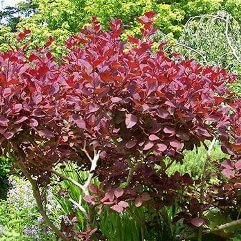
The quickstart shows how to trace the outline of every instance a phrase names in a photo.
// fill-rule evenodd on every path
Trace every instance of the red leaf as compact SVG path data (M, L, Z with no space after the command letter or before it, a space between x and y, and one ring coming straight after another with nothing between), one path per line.
M100 87L102 88L98 88L94 90L95 95L96 94L100 94L104 92L104 91L108 89L105 87Z
M55 40L54 37L50 36L49 39L45 44L46 47L49 47L53 42Z
M5 88L3 91L3 97L6 98L11 95L12 91L11 88Z
M84 120L83 121L82 117L77 114L73 114L72 117L73 120L76 125L81 129L86 129L86 124Z
M18 37L22 40L25 38L26 34L22 33L20 33L19 32Z
M37 106L43 99L43 97L41 93L35 92L32 94L32 99ZM33 113L37 112L41 112L42 111L37 109L33 111L35 112Z
M237 161L235 164L235 168L240 169L241 169L241 160Z
M224 169L221 171L223 175L230 179L231 178L235 177L235 172L233 170L229 169Z
M142 24L145 24L150 22L150 19L146 16L144 16L140 18L137 18L137 21Z
M23 122L29 118L25 116L22 116L18 118L14 123L15 124L19 124Z
M11 85L16 85L20 83L18 79L14 78L8 81L8 86Z
M241 151L241 144L233 144L232 146L233 150L238 152Z
M93 199L95 198L89 195L85 195L84 200L88 203L93 204L91 205L95 205L95 201Z
M143 192L145 193L141 194L141 199L144 201L149 201L151 198L150 194L147 192Z
M30 120L30 126L35 127L39 126L38 125L38 121L36 119L32 118Z
M234 163L229 160L224 160L221 164L221 166L225 168L226 169L233 169L234 167Z
M96 67L104 61L105 61L105 57L102 56L98 58L93 62L93 66Z
M128 36L128 41L135 44L139 44L140 40L137 38L131 37L133 36Z
M121 197L124 193L124 190L121 188L119 187L115 189L114 192L115 197L117 198Z
M105 198L106 197L108 201L109 199L112 203L115 197L113 192L109 192L105 194Z
M40 67L39 66L38 72L39 70L39 74L43 76L43 75L47 74L48 70L49 72L49 67L45 65L44 65Z
M148 11L150 12L146 12L143 14L149 18L152 18L156 16L156 13L152 11Z
M7 127L8 125L9 120L6 118L2 116L1 118L0 116L0 126L4 126Z
M190 139L188 134L183 132L179 132L175 135L182 140L187 141Z
M24 31L25 36L26 35L31 33L31 30L25 28Z
M163 131L165 132L163 133L174 135L175 133L175 129L173 127L167 126L165 127L164 127Z
M119 103L122 99L118 97L112 97L111 100L113 103Z
M192 219L191 220L190 222L193 226L198 227L202 226L205 222L205 220L201 218L197 217Z
M75 82L74 84L73 78L68 78L67 80L66 78L66 83L67 83L69 87L74 88L75 86Z
M15 113L17 113L21 111L23 107L22 104L15 104L13 109Z
M138 196L135 200L135 206L138 207L142 206L142 204L143 200L142 200L141 196Z
M157 144L157 150L161 152L165 152L163 151L167 150L167 145L160 143L161 144Z
M15 135L13 134L15 133L11 132L8 131L4 133L3 135L6 139L10 139Z
M97 186L93 184L89 184L88 189L89 187L89 189L92 193L96 194L100 191L99 190Z
M128 129L131 128L137 124L137 117L135 115L131 114L126 114L126 117L125 122L126 126Z
M163 119L168 119L170 117L170 113L165 109L164 108L161 108L157 109L158 116L162 118Z
M50 131L46 129L41 129L43 130L38 130L39 135L45 138L49 138L47 139L54 137L54 136L53 132Z
M177 140L172 140L174 141L170 141L170 145L178 150L181 150L183 148L184 144Z
M124 208L120 205L116 204L117 205L114 205L110 208L113 210L119 213L123 212Z
M151 149L154 145L154 143L152 142L148 142L144 145L143 150L147 150Z
M29 61L31 61L31 62L39 58L34 54L31 54L29 57Z
M214 97L214 99L217 105L221 104L225 99L224 97Z
M157 135L153 134L152 133L149 137L150 142L151 141L155 141L160 139Z
M120 206L124 208L130 207L129 206L129 204L128 203L124 201L121 201L117 204Z
M33 116L41 118L41 117L45 117L46 116L44 112L43 111L39 109L34 109L36 110L33 110L32 114Z
M89 107L89 113L93 113L98 111L100 107L99 106L94 104L90 104Z
M93 80L93 78L88 74L84 71L82 73L82 77L85 78L83 79L89 81L87 82L92 82Z
M104 73L100 73L100 76L103 81L107 83L110 82L110 81L112 77L112 73L110 72L102 72Z
M127 142L125 146L126 146L126 148L130 149L134 147L136 145L137 141L135 138L133 138Z
M184 183L187 185L192 185L193 184L193 180L188 173L185 173L182 178Z
M241 183L235 183L234 186L235 189L241 189Z

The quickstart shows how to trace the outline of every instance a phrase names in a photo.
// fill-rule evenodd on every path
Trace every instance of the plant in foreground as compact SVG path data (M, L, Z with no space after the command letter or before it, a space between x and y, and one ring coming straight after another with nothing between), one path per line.
M199 229L199 241L203 232L211 232L202 228L206 221L203 215L205 211L217 205L221 210L235 200L238 189L233 191L230 200L223 196L222 189L227 180L221 178L218 185L209 186L209 191L205 192L205 174L198 180L193 180L189 175L176 172L168 176L167 169L174 162L183 162L183 150L191 150L196 146L204 145L208 151L205 141L219 140L223 152L229 154L234 163L239 159L240 145L240 100L226 85L236 80L235 76L222 69L209 66L203 67L192 60L180 60L177 54L169 58L163 49L163 43L158 47L157 51L153 50L153 42L151 36L155 31L151 23L155 14L149 11L138 21L143 25L141 39L129 37L127 42L123 42L120 37L122 29L121 20L113 20L110 24L110 31L102 31L97 19L93 18L92 27L87 27L78 34L69 38L65 47L68 53L58 60L51 55L51 44L54 40L50 38L45 47L28 50L28 44L0 54L0 140L3 154L10 155L31 184L39 211L45 222L62 240L81 239L89 240L93 237L104 239L103 235L99 229L95 213L102 213L105 208L109 208L112 212L122 213L133 205L159 211L176 203L180 206L180 211L176 216L176 220L182 219L186 223ZM46 211L46 188L54 175L75 184L81 191L89 208L84 208L79 202L77 206L84 216L86 221L85 231L75 229L76 218L74 213L68 217L72 222L71 226L63 225L60 231ZM88 177L81 183L76 182L53 169L57 164L70 161L77 163L81 169L87 171ZM18 35L19 40L24 39L29 33L28 29ZM100 182L98 186L90 183L96 176ZM203 169L204 174L210 159L209 153ZM170 159L170 163L166 165L166 156Z

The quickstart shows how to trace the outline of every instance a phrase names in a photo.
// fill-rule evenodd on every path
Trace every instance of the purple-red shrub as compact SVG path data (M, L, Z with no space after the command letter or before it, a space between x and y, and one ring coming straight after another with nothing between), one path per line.
M80 34L69 37L65 47L68 53L59 60L55 60L51 53L51 40L45 47L27 51L28 46L11 50L5 53L0 53L0 139L3 153L9 154L24 163L29 173L37 177L40 184L48 182L55 164L65 161L75 161L85 169L90 167L90 163L83 149L84 147L91 157L96 150L100 151L100 158L94 171L101 183L100 187L90 185L90 194L84 198L91 205L99 205L100 211L104 205L110 205L113 210L120 212L128 207L128 202L133 201L137 207L150 202L156 209L171 204L177 198L180 192L195 183L188 174L182 175L178 173L168 176L166 172L167 168L163 158L168 157L176 161L183 161L183 150L190 150L207 140L217 139L225 152L236 158L240 149L240 102L226 85L235 81L236 77L217 67L204 67L192 60L183 60L178 57L168 55L163 49L163 43L156 49L151 36L155 32L151 20L153 13L147 13L139 20L143 25L141 39L130 37L127 42L123 42L120 37L122 29L120 20L113 20L110 24L110 31L103 31L94 17L92 27L83 29ZM198 200L192 197L189 205L192 212L189 217L196 217L200 209L197 205L195 210L190 206ZM19 38L24 38L29 33L25 31Z

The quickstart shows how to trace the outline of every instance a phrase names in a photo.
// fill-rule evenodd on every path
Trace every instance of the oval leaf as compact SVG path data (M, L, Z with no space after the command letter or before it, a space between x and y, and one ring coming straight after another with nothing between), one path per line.
M114 194L116 198L117 198L121 197L124 193L124 190L122 188L118 187L118 188L114 190Z
M134 147L136 145L137 141L136 139L133 139L129 140L126 144L126 148L130 149Z
M125 122L126 126L128 129L131 128L137 124L137 117L135 115L131 114L126 114L126 117Z
M142 206L142 201L143 203L141 196L138 196L135 200L135 206L138 207Z
M190 223L194 226L196 227L200 227L201 226L205 223L204 219L197 217L192 219L191 219Z

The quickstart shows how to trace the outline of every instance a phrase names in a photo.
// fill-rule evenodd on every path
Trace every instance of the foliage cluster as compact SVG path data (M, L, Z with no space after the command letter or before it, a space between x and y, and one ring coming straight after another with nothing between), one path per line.
M102 238L112 241L118 240L123 241L127 240L132 241L139 241L143 236L147 240L152 241L179 240L180 236L183 231L183 227L180 222L172 224L173 219L175 215L175 208L163 208L161 211L162 217L160 218L159 213L154 210L149 210L145 207L137 207L132 204L129 209L125 210L121 214L111 211L108 206L103 209L101 213L95 212L95 219L99 221L95 225L102 234ZM78 208L80 204L88 211L88 206L84 199L84 196L80 189L75 185L67 180L62 180L62 182L57 184L57 194L62 193L62 195L57 195L56 197L66 216L71 216L71 214L75 213L78 223L75 228L79 230L84 230L86 226L86 218L82 211ZM61 167L60 173L69 178L81 184L88 177L88 173L86 171L82 171L76 164L68 163ZM99 186L99 181L95 178L91 183Z
M0 240L3 241L7 240L10 241L18 240L21 241L33 241L40 240L42 241L55 240L54 236L47 227L42 226L42 219L39 214L32 194L31 189L30 183L15 175L9 177L9 181L11 185L11 187L8 193L6 200L0 200L0 217L1 215L0 224Z
M240 33L240 25L237 20L234 19L232 15L224 11L220 11L216 13L197 16L191 17L185 25L184 29L179 39L174 44L174 49L179 52L183 53L185 58L198 60L198 62L204 65L217 65L231 72L235 72L240 74L241 52L240 46L241 42Z
M15 8L8 8L0 12L0 18L6 22L3 17L6 16L10 18L6 25L13 31L26 27L32 31L32 41L37 44L42 43L50 36L54 36L57 40L56 46L57 52L61 52L60 47L70 33L77 33L84 26L88 24L92 16L97 16L104 27L108 28L108 23L110 20L110 16L114 18L121 18L125 27L124 36L131 35L140 35L139 25L135 18L142 15L147 11L154 11L158 14L155 23L158 28L166 34L170 34L176 38L179 37L187 20L191 17L202 14L209 14L221 10L227 11L240 23L241 19L240 12L241 5L239 0L196 0L192 1L188 0L178 1L150 0L145 0L135 1L131 0L125 1L107 0L109 1L97 0L92 1L88 0L57 0L53 1L45 0L27 0L20 4ZM14 43L14 38L9 36L7 32L1 41L2 50L7 47L6 42ZM2 26L1 32L4 32L6 26ZM12 12L16 13L13 15Z
M127 42L121 40L122 27L121 20L111 20L109 31L103 30L96 18L92 18L92 26L84 28L79 34L71 36L66 42L65 51L59 60L52 56L51 48L54 38L50 37L45 46L32 49L25 40L31 31L25 30L18 35L18 41L24 41L18 47L0 53L0 104L1 108L0 127L2 154L10 156L31 183L38 208L45 222L63 240L79 239L84 238L89 241L92 236L105 239L104 233L98 228L101 223L96 213L105 215L106 209L117 218L123 217L115 214L131 211L133 205L135 215L141 210L146 210L147 217L152 217L153 210L157 210L154 214L164 218L162 211L178 203L179 210L174 214L173 221L180 220L202 231L202 226L208 222L204 212L216 208L224 214L234 211L233 219L238 216L239 184L240 168L239 153L241 149L240 140L240 99L226 86L236 80L235 76L218 67L208 66L204 67L192 60L184 60L176 53L170 57L164 50L164 42L156 48L152 36L156 30L152 24L154 12L147 12L138 21L142 26L140 39L129 36ZM76 212L69 215L70 224L61 223L61 230L49 219L46 207L46 194L45 189L56 175L62 180L70 181L79 188L80 196L84 196L84 200L74 200L85 218L85 229L77 230L76 225ZM183 162L184 152L202 144L208 149L205 141L212 141L211 148L218 139L223 152L230 155L222 164L213 162L217 169L221 169L214 185L205 172L210 160L210 149L204 166L203 173L199 179L193 179L189 174L180 172L168 173L168 168L175 162ZM56 164L75 161L82 170L87 172L87 177L76 182L55 170ZM98 183L93 183L94 177L98 179ZM58 193L65 197L64 190ZM146 235L141 232L142 240ZM203 188L208 186L208 192ZM229 184L226 179L231 179Z
M9 185L8 181L8 177L9 177L13 162L8 158L2 156L1 158L0 156L0 164L1 162L0 169L0 199L2 199L6 198L6 196L8 189Z

